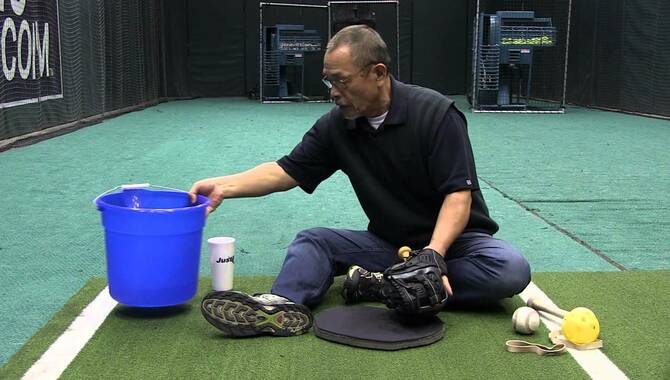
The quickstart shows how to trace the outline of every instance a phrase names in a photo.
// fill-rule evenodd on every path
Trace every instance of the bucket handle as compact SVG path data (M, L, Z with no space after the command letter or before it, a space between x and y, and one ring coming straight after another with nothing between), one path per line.
M166 190L170 190L179 192L188 193L186 191L178 189L167 187L156 185L152 185L148 183L139 183L135 184L126 184L114 187L104 192L96 197L93 202L97 207L97 202L99 198L110 193L119 189L125 190L142 189L154 188Z

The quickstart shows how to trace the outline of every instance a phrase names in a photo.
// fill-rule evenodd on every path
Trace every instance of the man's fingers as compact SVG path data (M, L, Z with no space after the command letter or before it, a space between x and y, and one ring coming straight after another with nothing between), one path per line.
M197 196L200 195L206 196L209 199L210 203L207 209L207 215L216 210L216 209L220 204L222 200L222 192L220 188L213 182L208 180L200 181L193 184L193 185L189 191L189 196L191 203L195 203L197 200Z
M218 208L222 201L220 193L214 192L216 193L209 195L210 202L209 206L207 208L207 215L208 215L213 212Z
M199 182L195 182L197 183L194 183L188 193L189 193L190 200L192 204L196 202L197 200L197 196L199 188Z
M443 283L448 295L450 296L453 295L453 292L449 282L447 276L443 275L442 278Z
M207 215L208 215L213 212L217 209L221 202L213 199L210 199L210 203L207 208Z

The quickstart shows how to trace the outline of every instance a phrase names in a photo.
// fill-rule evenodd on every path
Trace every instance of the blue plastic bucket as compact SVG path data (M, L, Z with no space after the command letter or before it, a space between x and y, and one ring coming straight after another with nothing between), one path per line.
M111 296L121 304L137 307L161 307L182 304L193 298L197 291L200 252L202 236L209 199L200 195L195 203L191 204L188 193L180 191L152 190L145 188L127 188L120 192L106 193L96 198L95 203L100 212L105 233L105 240L108 283Z

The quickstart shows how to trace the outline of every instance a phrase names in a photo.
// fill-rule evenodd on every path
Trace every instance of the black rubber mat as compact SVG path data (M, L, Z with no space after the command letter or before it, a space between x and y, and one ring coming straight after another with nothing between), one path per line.
M367 306L356 306L352 307L339 307L326 310L315 316L314 323L314 331L316 336L326 340L353 346L381 350L397 350L426 345L433 343L443 338L444 332L443 322L435 316L418 320L414 319L410 320L400 317L395 311L387 309Z

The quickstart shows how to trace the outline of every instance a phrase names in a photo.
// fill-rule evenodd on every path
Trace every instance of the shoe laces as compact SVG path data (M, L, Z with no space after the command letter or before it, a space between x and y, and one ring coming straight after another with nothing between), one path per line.
M290 302L287 298L277 295L270 293L263 293L259 294L256 294L252 297L254 298L265 303L283 303Z
M361 273L361 277L378 282L382 282L383 280L383 273L381 272L373 272L360 268Z

